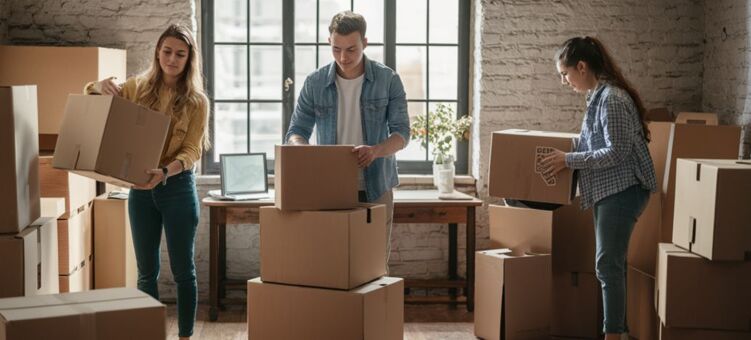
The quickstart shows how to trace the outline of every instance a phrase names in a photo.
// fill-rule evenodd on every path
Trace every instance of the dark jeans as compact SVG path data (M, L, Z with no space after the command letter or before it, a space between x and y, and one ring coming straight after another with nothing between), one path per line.
M649 191L636 184L623 191L604 198L595 204L593 209L596 241L596 275L601 284L603 297L604 317L604 324L603 329L605 333L627 333L626 316L626 259L630 237L636 222L643 211L649 199Z
M159 300L159 295L157 283L160 271L160 249L162 229L165 233L171 269L177 288L177 302L179 337L192 336L197 304L197 286L194 256L194 247L197 227L199 219L199 207L195 184L195 177L192 171L185 171L168 179L166 185L159 184L151 190L131 190L129 196L129 213L138 271L138 289Z

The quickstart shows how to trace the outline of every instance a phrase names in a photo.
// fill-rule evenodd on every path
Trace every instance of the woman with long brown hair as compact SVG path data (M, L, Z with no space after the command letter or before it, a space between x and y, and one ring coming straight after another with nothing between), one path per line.
M576 37L566 41L556 54L556 65L563 84L571 86L576 92L586 93L586 109L579 139L574 151L566 153L557 150L543 160L544 171L552 176L564 168L578 169L582 209L593 208L595 227L596 249L596 274L602 288L604 311L604 321L603 330L607 340L620 339L621 334L627 332L626 319L626 256L631 233L649 198L649 193L657 191L654 167L647 148L649 132L644 121L645 109L638 93L625 78L600 40L590 37Z
M171 121L166 144L163 149L159 168L147 171L153 176L148 184L134 187L128 195L129 214L138 269L138 288L157 299L159 298L157 282L160 270L160 248L162 229L165 233L172 272L177 288L177 302L179 337L184 340L192 336L197 304L197 287L194 257L194 245L199 216L199 208L193 168L200 159L204 147L208 147L207 126L209 111L209 103L204 91L200 55L192 34L185 26L171 24L158 39L150 68L140 75L130 78L122 85L118 85L110 78L87 84L84 93L91 94L116 95L170 116Z

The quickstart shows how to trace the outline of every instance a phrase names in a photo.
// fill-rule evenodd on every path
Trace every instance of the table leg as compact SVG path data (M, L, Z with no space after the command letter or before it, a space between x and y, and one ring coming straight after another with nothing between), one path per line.
M468 207L467 213L466 234L466 258L467 262L466 266L467 270L466 276L467 280L466 294L467 300L467 310L471 312L474 310L474 290L475 268L475 207Z
M218 207L210 207L210 215L209 219L210 229L210 259L209 264L210 268L209 287L209 301L210 305L209 310L209 321L216 321L218 317L219 297L219 254L219 229L218 216L220 212Z
M221 299L226 297L226 282L227 278L226 274L227 270L226 257L226 224L219 224L219 250L218 254L219 258L219 298L220 296L219 304L222 309L224 307L221 302Z
M449 267L448 271L449 275L449 280L458 280L457 259L458 255L457 246L458 241L457 240L458 236L457 229L458 225L455 223L449 223ZM449 291L450 296L455 300L457 292L456 288L450 288Z

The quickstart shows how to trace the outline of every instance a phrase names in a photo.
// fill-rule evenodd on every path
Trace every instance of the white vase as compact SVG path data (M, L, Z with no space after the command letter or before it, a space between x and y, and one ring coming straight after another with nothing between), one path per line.
M449 157L441 163L436 163L434 160L433 167L433 183L438 189L439 193L452 193L454 190L454 185L455 169L454 162L452 157Z

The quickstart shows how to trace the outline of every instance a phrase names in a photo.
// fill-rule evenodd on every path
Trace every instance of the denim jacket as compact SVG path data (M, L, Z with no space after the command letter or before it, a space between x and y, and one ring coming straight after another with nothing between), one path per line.
M372 146L377 145L396 133L402 137L406 145L410 138L409 121L405 91L400 78L396 72L382 64L363 57L365 71L360 100L364 144ZM295 134L309 140L315 125L318 144L337 144L337 109L336 64L332 62L308 75L299 96L285 139ZM371 165L364 169L365 189L368 201L375 201L387 191L398 185L397 165L395 155L375 159Z

